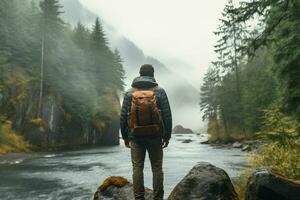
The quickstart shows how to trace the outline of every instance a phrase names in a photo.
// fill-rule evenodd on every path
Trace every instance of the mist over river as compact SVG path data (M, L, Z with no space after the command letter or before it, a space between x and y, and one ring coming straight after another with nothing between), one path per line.
M108 147L103 147L74 151L67 151L52 153L35 153L27 154L28 160L21 157L17 159L9 159L9 156L0 158L0 199L6 200L7 199L15 200L20 199L24 200L45 199L74 199L91 199L93 194L102 181L108 176L117 175L123 176L127 178L131 181L131 171L130 150L122 144L120 146ZM226 170L230 177L234 177L242 170L246 167L245 153L238 149L230 149L214 147L199 142L206 140L206 135L186 134L173 134L169 147L164 150L165 196L167 197L173 188L197 162L206 161ZM152 182L152 177L150 163L146 157L144 175L145 173L145 186L151 188ZM183 143L182 141L188 139L193 140L189 143Z

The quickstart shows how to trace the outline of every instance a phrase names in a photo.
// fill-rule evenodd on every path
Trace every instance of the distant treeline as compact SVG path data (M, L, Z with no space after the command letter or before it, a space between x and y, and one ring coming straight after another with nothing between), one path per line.
M87 135L96 133L86 133L86 129L92 127L102 131L112 121L118 119L119 111L119 94L124 88L124 72L121 58L118 51L111 50L99 19L95 19L95 23L91 31L79 23L74 29L59 17L63 10L58 0L31 1L27 0L0 0L0 112L2 125L6 121L12 121L12 127L25 136L27 140L48 145L56 142L67 143L72 138L77 137L78 143L82 140L91 140ZM46 130L45 138L37 142L34 134L27 137L26 132L31 124L42 127ZM51 133L56 125L52 123L59 123L56 132L60 132L62 136L54 135L51 142ZM68 132L73 127L78 133ZM58 111L53 111L54 102ZM60 113L59 118L51 115ZM53 138L62 137L59 139Z
M241 139L247 137L253 137L255 133L267 132L271 135L294 137L299 137L300 103L300 2L295 0L265 0L243 1L237 6L230 0L223 11L223 16L215 33L219 39L214 48L219 58L213 61L206 74L201 89L201 109L204 113L203 118L209 121L208 131L211 135L211 140L227 141Z

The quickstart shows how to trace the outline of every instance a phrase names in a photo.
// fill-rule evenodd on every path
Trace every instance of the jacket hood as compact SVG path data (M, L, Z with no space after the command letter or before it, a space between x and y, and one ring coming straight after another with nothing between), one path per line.
M135 88L148 88L158 86L158 85L154 77L146 76L138 76L140 77L136 77L133 81L131 86Z

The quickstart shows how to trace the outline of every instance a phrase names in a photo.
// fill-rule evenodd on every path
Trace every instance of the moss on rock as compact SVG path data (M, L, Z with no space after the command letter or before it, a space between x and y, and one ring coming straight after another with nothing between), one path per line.
M31 124L38 127L42 127L46 129L48 126L48 124L41 118L34 118L36 119L32 119L30 122Z
M102 191L106 190L109 187L111 186L122 187L129 183L129 181L125 178L121 176L111 176L104 180L104 181L99 188L101 192Z

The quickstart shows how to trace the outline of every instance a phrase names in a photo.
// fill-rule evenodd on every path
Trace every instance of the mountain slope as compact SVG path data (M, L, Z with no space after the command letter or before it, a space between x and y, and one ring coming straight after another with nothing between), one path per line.
M193 128L199 128L200 114L198 103L199 97L199 91L192 86L184 77L172 70L172 66L167 67L158 60L152 57L146 56L142 50L108 24L102 21L107 37L111 43L111 48L117 48L120 52L122 58L124 62L124 68L126 72L126 88L129 88L134 77L138 76L139 68L142 64L148 63L153 65L155 69L155 78L161 87L165 88L169 97L170 103L173 109L174 124L182 124L185 126ZM79 21L87 26L91 26L97 16L86 8L77 0L61 0L65 12L63 15L64 19L74 26Z

